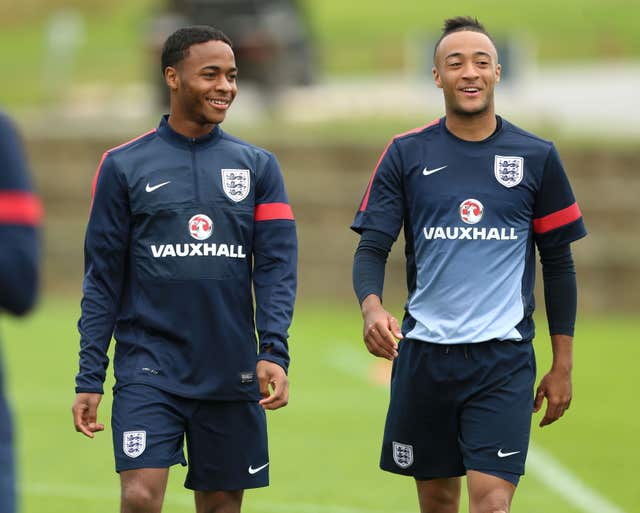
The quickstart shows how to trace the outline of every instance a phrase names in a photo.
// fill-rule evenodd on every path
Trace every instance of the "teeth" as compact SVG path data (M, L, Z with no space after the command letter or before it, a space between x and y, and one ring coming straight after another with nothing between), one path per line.
M208 100L209 102L214 104L217 105L226 105L229 103L228 100L209 99Z
M463 88L463 91L468 92L476 92L479 90L476 88Z

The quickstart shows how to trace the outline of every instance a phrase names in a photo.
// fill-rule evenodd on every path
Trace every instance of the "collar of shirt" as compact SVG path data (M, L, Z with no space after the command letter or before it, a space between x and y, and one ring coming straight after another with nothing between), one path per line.
M187 137L175 131L168 123L168 115L164 115L161 120L157 131L160 136L167 141L178 146L188 148L199 147L203 147L207 146L220 138L223 132L217 124L209 133L199 137Z

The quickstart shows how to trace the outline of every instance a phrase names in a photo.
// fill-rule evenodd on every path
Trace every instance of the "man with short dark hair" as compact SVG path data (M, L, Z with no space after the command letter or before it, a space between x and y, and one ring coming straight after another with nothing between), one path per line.
M295 298L297 247L294 219L278 163L271 153L224 133L219 127L237 93L235 58L229 37L211 27L197 26L177 30L164 44L161 66L171 95L170 114L162 118L159 127L104 154L94 181L92 207L85 240L85 273L80 328L80 370L76 378L76 398L73 408L75 428L90 438L105 427L96 420L108 361L107 351L112 333L116 341L114 361L115 377L112 429L117 472L121 475L122 513L157 512L161 511L170 465L187 464L182 450L186 436L189 467L185 486L195 491L196 512L239 513L244 489L267 486L269 469L265 409L276 409L288 404L288 332Z
M507 513L526 459L532 410L539 411L546 397L547 407L541 426L554 422L568 409L571 399L572 349L577 293L570 243L586 235L582 217L554 145L515 126L495 114L494 87L501 75L496 47L483 26L475 18L462 17L446 20L443 33L434 50L434 83L443 90L446 116L425 126L392 138L379 161L351 227L362 236L354 260L354 287L362 309L365 345L373 355L393 360L390 402L383 440L381 468L416 478L421 513L456 513L460 507L460 476L467 475L471 513ZM406 244L408 298L402 328L381 303L386 257L403 224ZM535 246L539 252L543 268L546 306L553 351L553 368L542 378L534 397L535 361L532 344L534 299Z
M32 309L37 296L39 272L39 230L42 220L42 206L40 200L32 190L27 162L19 135L9 118L0 113L0 311L22 316ZM16 509L15 476L13 434L10 410L4 390L4 382L0 357L0 513L14 513Z

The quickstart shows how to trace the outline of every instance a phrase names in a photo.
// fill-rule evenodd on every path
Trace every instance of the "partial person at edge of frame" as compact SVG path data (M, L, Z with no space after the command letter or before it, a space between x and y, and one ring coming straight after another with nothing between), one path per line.
M39 287L40 232L43 216L42 204L32 187L29 168L20 137L14 125L6 115L0 113L0 311L19 316L25 315L34 307ZM6 396L1 358L0 359L0 513L15 513L18 509L16 493L16 474L14 436L10 407Z

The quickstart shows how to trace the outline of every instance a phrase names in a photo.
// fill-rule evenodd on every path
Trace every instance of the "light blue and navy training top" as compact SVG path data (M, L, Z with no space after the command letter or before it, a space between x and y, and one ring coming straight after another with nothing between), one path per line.
M498 128L492 136L480 142L463 141L447 130L444 117L426 126L393 138L380 157L352 226L355 231L376 230L396 239L403 224L406 244L408 298L402 328L404 337L435 343L451 344L501 340L531 340L535 334L532 316L534 310L535 248L553 247L565 245L586 235L581 213L554 145L498 117Z
M76 379L76 392L102 392L108 360L107 352L112 334L116 340L114 362L116 388L133 383L147 384L184 397L223 400L255 400L260 398L255 371L257 359L270 360L288 369L288 330L292 316L296 287L297 244L294 217L288 201L279 164L271 153L224 133L218 126L201 138L187 138L171 129L165 116L157 128L104 154L95 178L93 201L85 239L85 270L81 316L78 325L80 336L80 369Z

